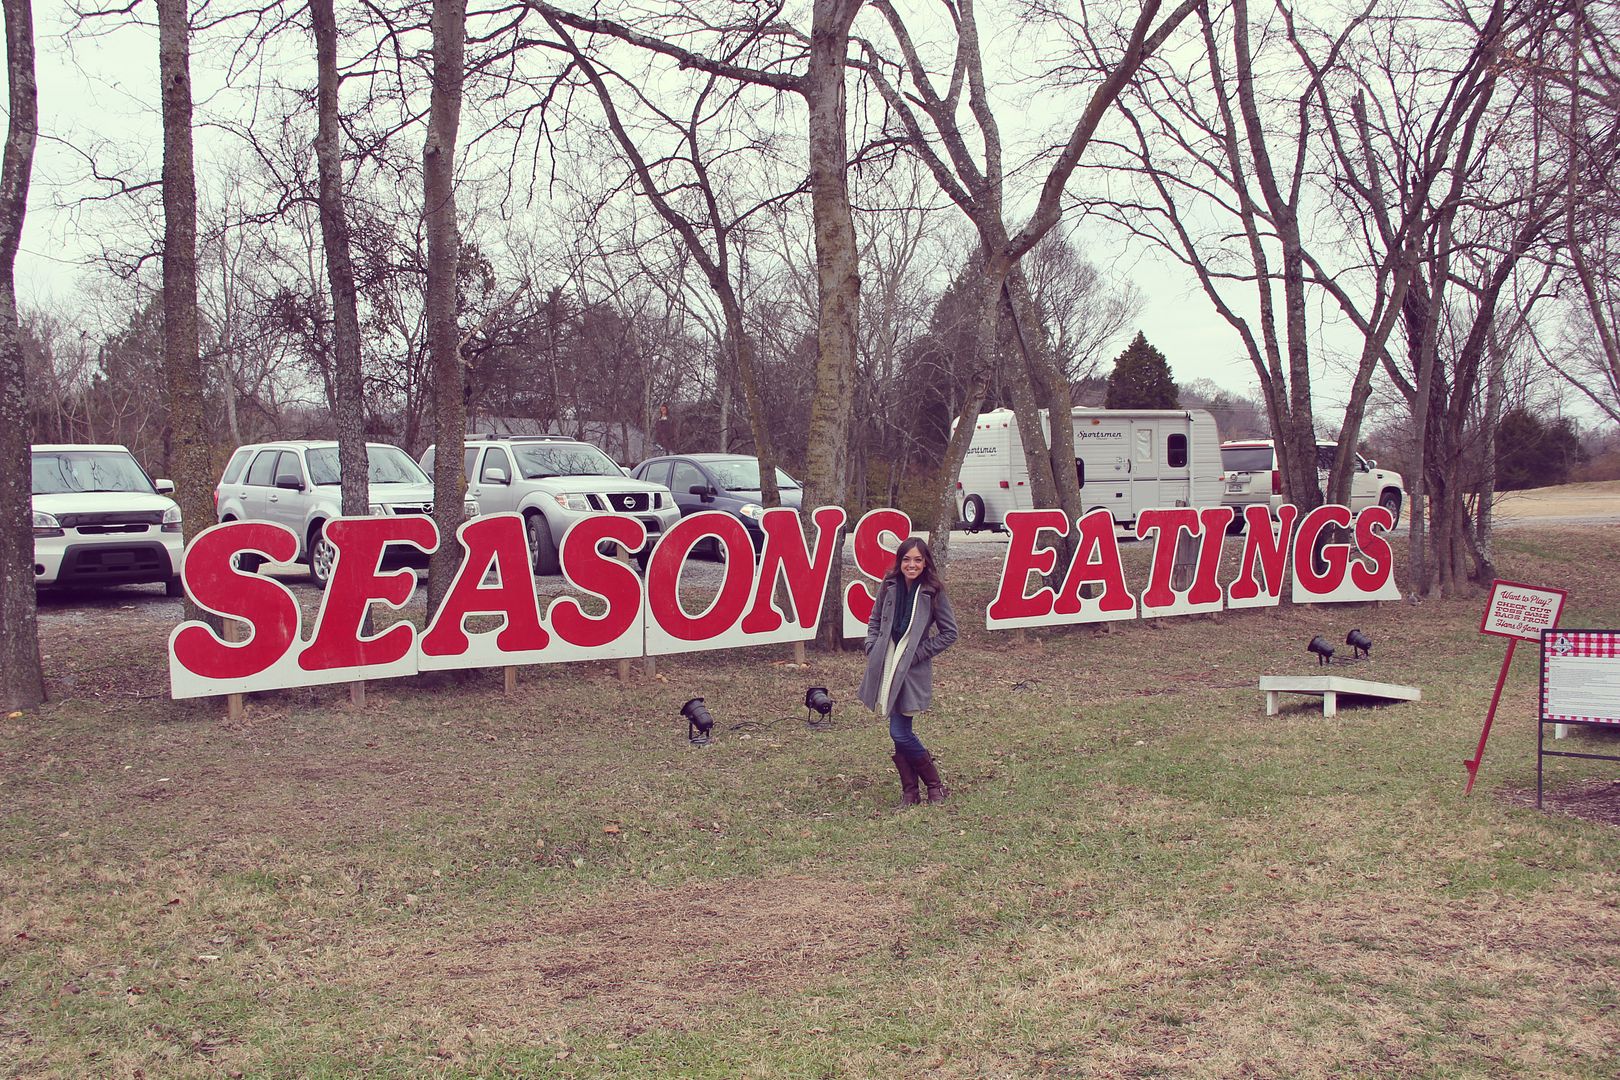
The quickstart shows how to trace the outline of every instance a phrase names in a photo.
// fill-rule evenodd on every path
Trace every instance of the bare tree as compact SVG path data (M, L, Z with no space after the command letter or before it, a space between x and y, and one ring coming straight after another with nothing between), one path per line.
M7 133L0 170L0 711L31 709L46 698L39 648L32 569L33 559L27 371L25 367L16 300L15 263L25 217L38 121L31 0L3 0L9 97Z
M424 226L427 237L426 316L428 349L432 364L435 442L438 448L434 463L435 513L441 541L429 564L429 606L434 608L448 590L461 553L452 538L464 519L465 479L461 450L466 431L464 380L457 315L457 271L462 247L456 215L454 173L463 84L466 32L466 0L432 0L433 75L429 119L423 148Z
M368 505L368 470L365 442L360 335L356 284L344 198L343 164L340 144L339 88L340 82L337 60L337 30L332 0L309 0L317 63L316 107L318 128L315 144L319 178L319 211L326 266L333 307L333 343L336 392L334 418L336 422L343 514L354 516L365 515Z
M1566 161L1564 226L1570 276L1575 280L1579 314L1567 348L1546 349L1547 364L1612 420L1620 422L1620 234L1620 35L1620 8L1605 0L1567 0L1568 14L1561 34L1547 37L1539 64L1529 70L1539 82L1538 103L1552 130L1558 132Z
M712 290L724 315L725 347L734 360L747 404L760 471L762 501L767 507L780 505L773 438L762 403L756 340L747 325L740 283L744 265L739 245L750 217L782 196L775 195L738 211L729 211L726 195L713 176L713 158L727 156L725 144L718 151L707 143L713 126L744 111L745 92L752 85L702 73L687 105L679 114L659 108L644 89L588 56L559 15L547 11L544 17L557 36L558 44L595 95L609 131L634 174L638 188L677 236ZM658 129L673 142L653 161L630 129L616 98L614 86L657 119ZM681 205L688 195L695 208L689 212Z
M158 0L159 70L164 141L163 170L164 239L163 246L163 352L169 410L167 436L170 463L188 542L213 521L211 456L205 414L205 381L199 349L196 240L197 201L193 151L190 37L187 0ZM197 618L201 613L187 596L187 616Z
M992 106L974 0L962 0L953 8L957 46L943 93L897 8L888 0L872 0L894 40L898 56L890 59L874 43L864 40L861 66L889 109L910 151L923 160L939 186L971 221L978 235L981 261L977 291L979 356L986 367L973 382L986 386L999 314L1005 307L1014 322L1022 366L1014 365L1009 383L1029 460L1032 494L1038 505L1059 504L1071 518L1083 513L1070 424L1070 386L1042 336L1027 280L1017 269L1020 261L1061 219L1065 188L1106 114L1142 64L1200 3L1186 0L1160 20L1161 0L1145 1L1118 48L1097 48L1083 61L1097 80L1078 118L1044 172L1038 199L1021 227L1008 221L1007 175L1000 125ZM983 392L966 397L938 475L939 502L930 528L936 555L945 560L955 513L954 480L964 459ZM1047 409L1052 435L1046 454L1040 452L1038 408ZM975 155L962 111L964 96L968 115L983 149Z

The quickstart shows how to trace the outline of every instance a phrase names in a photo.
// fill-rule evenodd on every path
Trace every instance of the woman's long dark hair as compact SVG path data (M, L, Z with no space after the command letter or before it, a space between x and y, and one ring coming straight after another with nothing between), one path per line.
M896 552L894 564L886 576L886 581L900 584L905 580L901 568L902 561L909 552L915 550L920 551L924 558L924 569L918 580L918 587L930 589L936 595L944 592L944 584L938 573L933 555L927 543L920 538L912 537L902 542Z

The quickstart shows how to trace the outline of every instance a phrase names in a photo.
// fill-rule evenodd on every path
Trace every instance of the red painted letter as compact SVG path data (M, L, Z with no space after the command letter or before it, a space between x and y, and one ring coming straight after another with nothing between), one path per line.
M796 511L780 507L766 510L761 522L765 535L753 604L742 623L743 632L751 634L773 632L782 625L783 620L771 601L778 573L785 575L794 617L801 628L813 626L823 597L835 554L834 542L845 519L845 512L840 507L820 507L812 514L816 527L815 557L811 560Z
M1078 520L1078 542L1060 594L1053 606L1054 613L1067 615L1079 613L1083 603L1094 603L1099 612L1125 611L1134 607L1134 600L1126 585L1111 510L1100 507L1087 513ZM1103 595L1084 602L1080 596L1081 585L1099 581L1103 586Z
M1265 595L1274 603L1280 599L1287 552L1298 510L1293 504L1285 504L1279 508L1275 532L1268 508L1263 505L1250 505L1245 509L1246 530L1239 574L1229 588L1229 602L1255 600L1262 595L1262 586L1255 576L1257 570L1263 578Z
M1069 520L1060 508L1008 511L1005 516L1005 526L1010 537L997 593L987 610L987 621L992 623L1015 619L1040 619L1052 614L1054 591L1044 584L1031 595L1026 595L1030 573L1048 576L1056 566L1057 551L1049 546L1037 546L1042 531L1052 531L1060 538L1068 534Z
M637 518L613 514L600 514L581 519L566 532L559 554L561 568L568 582L607 601L607 610L602 616L587 616L576 599L564 596L552 602L547 614L552 629L561 639L581 648L601 647L617 640L635 624L641 613L642 582L632 568L597 549L603 541L615 541L631 552L639 551L646 542L645 525Z
M1382 589L1391 578L1393 570L1393 554L1385 534L1394 527L1393 517L1387 509L1378 504L1364 508L1356 517L1355 526L1356 544L1362 556L1371 561L1370 568L1359 558L1351 568L1350 575L1356 589L1368 593L1374 593Z
M1174 604L1176 597L1170 581L1174 567L1174 559L1179 542L1180 533L1184 530L1194 539L1200 539L1198 512L1191 508L1149 509L1139 512L1136 524L1137 537L1145 539L1149 531L1157 531L1152 559L1149 583L1141 598L1143 608L1168 608Z
M224 642L204 623L182 626L173 636L172 651L179 664L197 676L212 679L241 679L263 672L283 657L296 639L301 620L297 602L285 586L271 578L240 572L232 565L235 554L249 550L281 563L296 557L298 538L284 526L261 521L234 521L210 527L197 536L185 552L182 574L187 590L200 607L226 617L241 619L249 624L248 639L238 643Z
M389 664L406 657L415 639L415 626L403 621L370 638L360 637L364 619L373 601L383 601L397 608L403 606L416 587L415 574L404 569L384 574L377 572L385 546L391 543L408 543L430 553L437 545L437 530L432 518L420 515L396 517L384 516L334 519L325 524L326 536L338 551L316 626L314 638L297 659L300 667L310 671Z
M896 509L882 508L869 511L860 518L854 531L854 556L857 566L864 575L880 580L885 577L894 564L894 554L880 544L880 537L885 532L892 533L902 542L910 536L910 521L907 515ZM876 598L871 588L865 582L856 580L849 585L845 594L846 609L863 627L869 621Z
M505 652L534 652L546 647L549 637L541 625L522 517L505 513L472 519L458 528L458 540L464 552L454 580L420 640L421 652L435 656L453 656L466 652L470 643L463 623L470 614L500 614L506 619L495 640L497 648ZM498 584L485 586L483 582L492 566L497 570Z
M1351 520L1349 509L1341 505L1325 504L1310 511L1303 520L1294 539L1292 556L1296 583L1308 596L1294 596L1295 603L1310 602L1310 597L1330 594L1342 584L1347 570L1350 546L1346 543L1325 543L1318 554L1325 565L1324 573L1317 573L1312 554L1322 531L1329 525L1347 527Z
M740 521L723 512L706 512L682 519L667 531L654 550L647 572L648 611L666 634L683 641L704 641L718 637L736 624L747 607L753 581L752 543ZM694 544L709 536L719 536L729 552L722 587L708 607L698 616L689 616L679 603L678 586L681 567Z

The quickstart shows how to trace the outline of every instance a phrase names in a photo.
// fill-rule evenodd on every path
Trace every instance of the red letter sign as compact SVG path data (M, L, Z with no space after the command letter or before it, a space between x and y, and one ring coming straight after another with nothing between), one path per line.
M910 536L910 519L903 511L887 508L870 510L860 518L854 530L854 558L860 573L879 581L892 569L898 545ZM846 639L864 637L876 598L875 590L865 581L857 580L850 583L845 590L843 609L843 635ZM885 533L895 538L894 546L888 548L880 540Z
M171 696L177 699L290 685L281 670L297 638L301 615L292 593L277 580L238 570L233 561L239 552L255 552L277 563L292 560L297 552L298 538L284 526L260 521L236 521L212 526L196 536L184 555L182 577L188 592L202 609L248 623L247 639L236 643L220 639L206 622L181 623L170 635Z
M541 624L523 518L514 512L475 518L458 527L457 538L464 554L456 575L420 640L420 669L459 668L481 663L493 667L534 661L550 639ZM468 637L464 621L472 615L501 615L504 623L498 628ZM495 583L483 584L493 569Z

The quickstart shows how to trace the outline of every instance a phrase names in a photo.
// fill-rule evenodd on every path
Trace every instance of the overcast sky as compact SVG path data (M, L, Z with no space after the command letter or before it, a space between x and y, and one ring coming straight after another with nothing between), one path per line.
M38 64L42 135L19 268L20 297L26 305L55 302L59 308L74 309L85 258L100 248L109 230L119 230L118 214L108 206L70 206L87 174L84 157L51 138L55 136L81 148L96 147L98 159L115 162L135 175L155 176L161 160L161 131L157 110L156 31L129 26L99 38L78 37L70 47L63 34L68 16L64 5L45 3L38 9ZM1069 219L1062 226L1086 255L1115 277L1133 282L1146 302L1137 327L1168 357L1179 382L1207 379L1245 395L1258 391L1253 370L1236 333L1219 317L1190 274L1161 254L1110 232L1103 222ZM1319 333L1313 336L1318 414L1330 424L1342 408L1345 382L1326 359L1336 346L1347 351L1354 345L1343 323L1317 308ZM217 89L220 81L203 42L193 63L199 102ZM218 167L209 154L215 140L204 130L198 136L199 172ZM1026 103L1018 107L1038 127L1055 122Z

